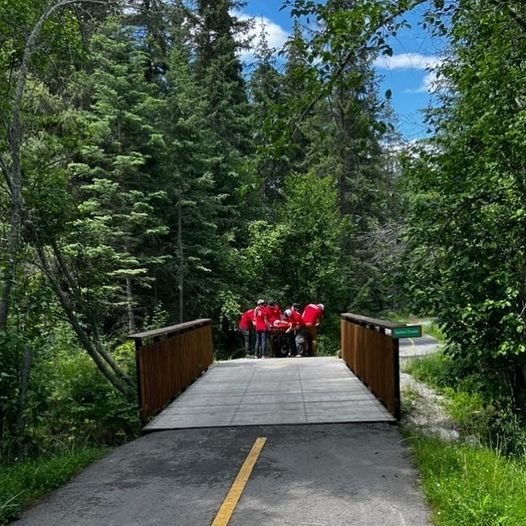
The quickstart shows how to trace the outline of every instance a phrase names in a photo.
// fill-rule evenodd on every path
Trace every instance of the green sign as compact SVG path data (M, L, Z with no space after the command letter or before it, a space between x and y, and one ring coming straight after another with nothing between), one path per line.
M422 330L421 326L402 326L400 327L396 327L391 330L391 336L396 339L403 338L407 338L422 337Z

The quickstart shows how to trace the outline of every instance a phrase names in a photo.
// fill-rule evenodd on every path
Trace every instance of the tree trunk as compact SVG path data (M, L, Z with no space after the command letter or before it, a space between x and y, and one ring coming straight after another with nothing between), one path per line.
M182 206L181 202L182 196L181 189L179 189L178 200L178 226L177 237L178 249L179 271L179 281L178 285L179 295L179 322L183 324L184 318L184 311L183 313L184 305L184 253L183 246L182 223Z
M62 287L53 272L50 266L44 248L36 237L35 245L42 267L50 282L61 305L63 310L67 317L82 346L88 354L94 361L98 369L109 382L128 399L135 395L129 384L123 376L123 373L119 374L119 370L113 360L109 367L107 362L102 356L77 318L75 311Z
M17 415L15 427L17 435L20 435L23 431L25 427L25 417L24 413L26 408L27 394L33 354L30 346L26 345L23 352L22 359L22 363L20 372L19 389L17 404Z
M18 74L12 110L11 122L8 131L8 139L11 161L10 170L6 175L11 192L11 212L7 251L8 259L4 274L0 299L0 332L5 332L7 324L12 290L14 283L16 268L16 257L21 247L22 222L24 206L22 192L21 150L23 139L23 130L21 120L21 110L30 60L34 53L44 23L54 12L66 6L81 3L94 3L101 4L108 3L101 0L60 0L48 7L35 24L26 42L24 53Z
M100 336L97 327L97 321L89 308L86 314L89 321L91 332L94 340L93 345L99 354L113 370L117 376L123 379L130 387L134 386L133 382L129 376L122 371L112 357L106 350L102 344ZM76 281L73 276L62 253L59 248L56 242L52 242L52 249L58 263L63 276L66 280L73 295L76 295L76 304L81 305L84 303ZM48 275L49 278L53 277L57 283L65 298L67 299L67 294L60 286L58 278ZM35 244L40 244L37 234L35 234ZM72 313L75 312L69 299L68 300ZM53 269L48 265L48 272L53 274ZM88 333L85 334L89 337Z
M136 332L136 326L133 308L133 295L131 278L128 276L126 279L126 288L127 308L128 328L128 332L132 333Z

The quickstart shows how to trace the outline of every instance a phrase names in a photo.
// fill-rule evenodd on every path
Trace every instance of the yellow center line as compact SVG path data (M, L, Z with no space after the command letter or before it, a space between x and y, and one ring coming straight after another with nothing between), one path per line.
M266 437L258 437L253 445L228 493L212 523L211 526L227 526L249 478L263 448L266 442Z

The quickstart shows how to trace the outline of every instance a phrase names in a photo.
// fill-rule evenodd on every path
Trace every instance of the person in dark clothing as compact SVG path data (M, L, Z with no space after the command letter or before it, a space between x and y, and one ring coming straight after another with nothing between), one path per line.
M284 319L289 322L289 327L285 332L290 335L290 344L289 342L290 349L289 356L292 356L294 348L295 350L295 356L298 357L304 356L306 340L305 323L298 311L291 309L286 309L284 312Z

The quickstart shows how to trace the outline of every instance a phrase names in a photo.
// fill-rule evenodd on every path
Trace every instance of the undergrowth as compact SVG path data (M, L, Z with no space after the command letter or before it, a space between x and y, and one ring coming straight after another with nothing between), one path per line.
M421 474L424 491L433 509L433 521L438 526L525 526L526 519L526 461L522 459L509 459L500 455L499 452L485 447L474 447L460 443L446 443L436 439L419 436L409 436L408 441L412 448Z
M459 379L454 361L441 352L411 361L406 364L406 371L418 380L433 388L444 396L444 406L455 422L463 441L455 442L445 442L439 439L426 437L414 430L404 430L422 476L422 485L433 512L433 523L437 526L525 526L526 519L526 431L519 418L503 405L483 396L482 392L476 389L477 383L475 379L468 376ZM407 404L407 410L411 412L411 404Z
M468 376L460 379L454 361L442 352L438 352L426 357L408 361L405 365L405 370L416 379L426 384L445 396L444 407L455 421L461 434L465 437L499 451L504 454L520 457L526 455L526 429L520 416L510 410L511 404L509 400L483 396L484 390L477 389L477 380Z
M53 457L20 462L9 465L0 465L0 525L4 525L17 518L23 509L31 502L42 497L62 485L85 467L109 450L105 447L91 447L82 449L64 452Z

